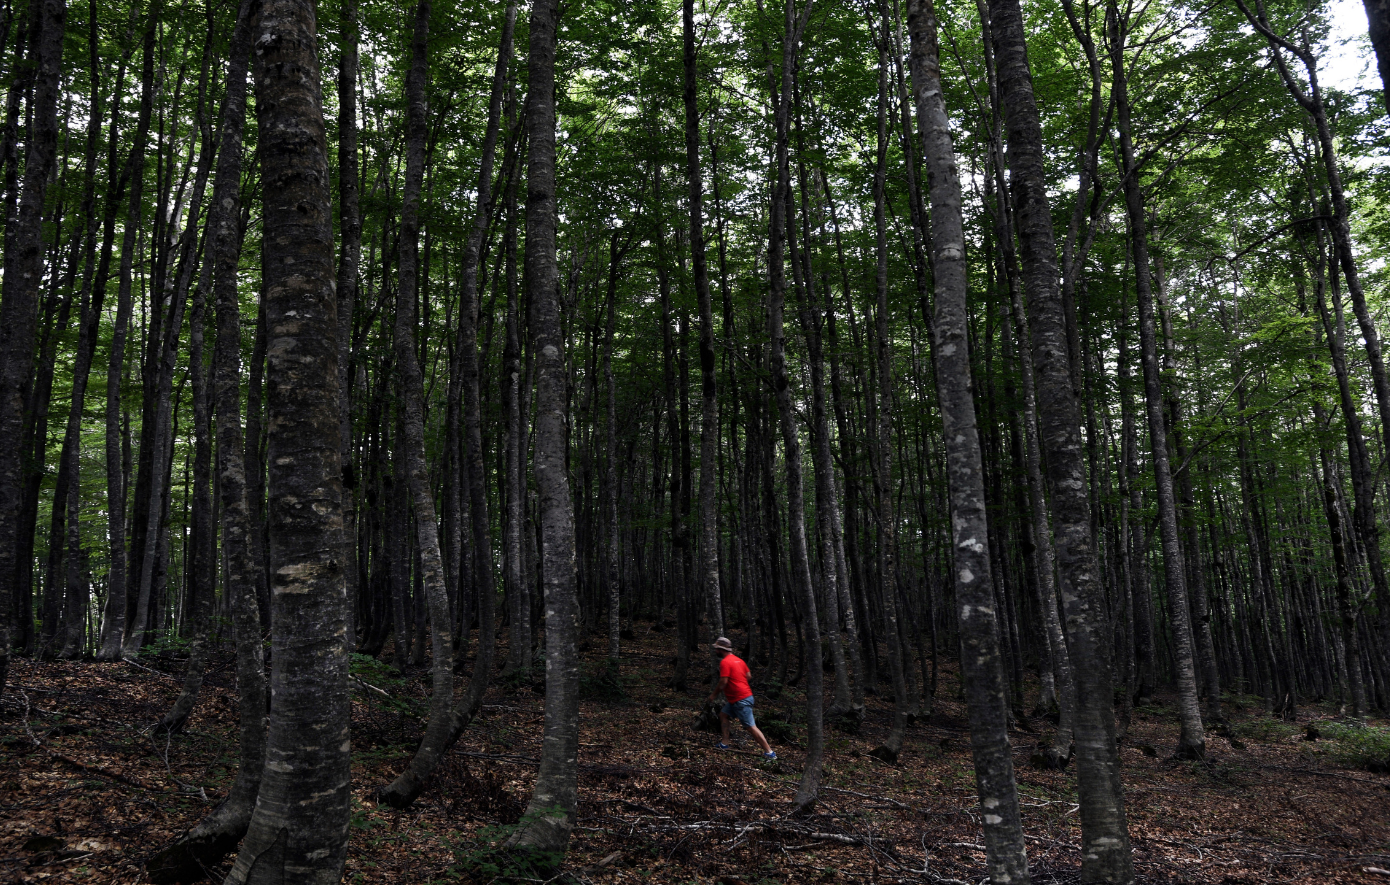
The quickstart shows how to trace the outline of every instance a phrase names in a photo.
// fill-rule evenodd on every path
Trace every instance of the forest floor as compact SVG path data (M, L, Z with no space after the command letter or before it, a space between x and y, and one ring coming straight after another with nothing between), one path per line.
M750 738L737 733L735 751L717 751L714 736L692 728L708 686L696 680L684 694L666 688L672 637L639 623L637 640L626 643L621 684L599 679L599 650L586 663L582 711L578 823L560 882L589 883L955 882L976 884L986 876L966 721L953 670L942 670L934 713L915 723L896 766L866 755L888 732L891 710L887 697L873 697L858 735L829 731L822 799L810 818L787 817L804 759L803 692L758 695L756 714L781 758L764 764ZM0 882L143 883L145 858L200 819L223 794L236 770L235 699L230 658L215 662L186 734L154 740L152 726L178 693L178 661L153 657L115 664L13 660L8 691L0 703ZM1252 698L1228 702L1235 741L1211 736L1206 764L1171 760L1178 725L1170 697L1136 709L1121 755L1136 872L1145 883L1390 882L1390 775L1357 770L1346 741L1307 739L1307 725L1327 731L1335 710L1306 705L1297 724L1270 718ZM353 725L354 792L346 883L486 882L495 875L486 846L520 817L541 752L542 698L534 686L494 684L482 711L414 807L401 813L376 804L373 793L406 763L422 732L426 673L357 657ZM1052 723L1034 718L1012 734L1033 883L1075 883L1080 862L1075 770L1035 771L1028 759ZM754 668L754 691L769 677Z

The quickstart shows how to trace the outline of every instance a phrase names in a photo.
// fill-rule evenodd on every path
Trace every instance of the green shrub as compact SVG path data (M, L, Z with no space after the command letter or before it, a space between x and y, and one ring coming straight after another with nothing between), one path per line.
M406 688L407 682L399 669L372 656L353 652L350 656L350 675L386 691L399 691Z
M1234 730L1239 736L1256 741L1268 743L1286 740L1298 733L1301 729L1297 726L1281 720L1266 716L1255 717L1238 724Z
M507 847L508 840L517 829L526 825L526 818L516 825L485 827L479 831L477 842L470 846L455 846L456 868L469 881L480 883L505 883L542 881L550 879L561 867L564 861L564 853L539 850L527 847Z
M354 652L350 657L350 675L369 689L361 692L362 697L378 707L414 716L423 716L427 711L427 705L417 698L408 695L409 683L400 670L373 657Z
M1380 773L1390 772L1390 727L1372 727L1358 720L1344 720L1340 722L1321 723L1321 734L1335 742L1330 754L1334 760L1349 767Z

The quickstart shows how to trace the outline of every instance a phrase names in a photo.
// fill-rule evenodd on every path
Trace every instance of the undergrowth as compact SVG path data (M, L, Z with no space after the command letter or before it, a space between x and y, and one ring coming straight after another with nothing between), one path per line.
M1261 715L1252 717L1236 725L1233 730L1241 737L1251 740L1267 743L1284 741L1296 735L1301 729L1297 726L1287 722L1267 716Z
M1333 761L1346 766L1375 773L1390 773L1390 727L1375 727L1356 720L1344 720L1339 722L1329 722L1321 725L1321 733L1334 742L1328 754Z

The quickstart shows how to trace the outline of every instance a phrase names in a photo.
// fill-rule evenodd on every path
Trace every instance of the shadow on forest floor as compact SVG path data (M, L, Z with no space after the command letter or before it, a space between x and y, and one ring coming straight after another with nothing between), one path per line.
M873 696L859 734L828 733L824 794L814 816L786 818L803 761L804 695L794 687L756 705L759 722L784 723L778 763L764 764L741 733L732 752L713 749L714 737L690 728L708 688L698 680L683 694L665 688L671 640L639 622L635 640L625 643L623 676L592 686L581 713L580 817L562 878L579 883L979 882L985 874L968 739L954 671L943 670L935 713L912 726L897 766L866 755L890 728L891 704ZM141 882L144 858L198 820L223 794L236 771L233 671L225 653L214 664L186 734L153 740L151 727L177 695L180 661L160 658L114 664L13 660L9 691L0 701L0 882ZM1136 871L1145 883L1390 882L1390 775L1355 770L1341 741L1326 734L1331 708L1307 705L1298 724L1269 718L1252 698L1226 704L1234 740L1210 735L1206 765L1170 760L1178 729L1169 696L1137 709L1121 752ZM405 764L420 737L427 677L376 664L361 676L387 693L354 686L354 800L346 882L416 884L487 880L486 841L521 815L537 767L543 700L525 684L493 685L483 710L414 807L402 813L375 806L372 793ZM1079 864L1074 771L1035 771L1027 761L1052 724L1035 718L1012 735L1034 883L1075 883ZM1311 721L1323 739L1308 740Z

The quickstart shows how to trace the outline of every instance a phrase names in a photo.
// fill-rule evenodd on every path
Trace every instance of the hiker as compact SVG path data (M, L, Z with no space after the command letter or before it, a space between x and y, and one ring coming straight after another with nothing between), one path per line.
M723 693L725 702L720 712L722 739L716 746L719 750L729 749L729 723L731 718L737 718L762 748L764 758L770 760L777 759L762 731L756 726L753 713L754 698L748 680L751 672L747 664L734 653L730 640L720 636L713 645L714 651L720 657L719 682L707 699L707 703L714 702L719 693Z

